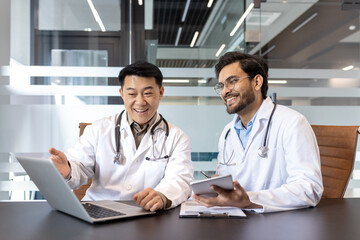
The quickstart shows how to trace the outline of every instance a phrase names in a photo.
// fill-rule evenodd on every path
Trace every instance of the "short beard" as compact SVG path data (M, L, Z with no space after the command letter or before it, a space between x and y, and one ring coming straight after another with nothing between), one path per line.
M253 103L255 100L255 96L254 92L250 89L241 96L240 97L240 102L232 109L230 109L227 105L227 109L228 114L232 114L239 113L243 110L249 105Z

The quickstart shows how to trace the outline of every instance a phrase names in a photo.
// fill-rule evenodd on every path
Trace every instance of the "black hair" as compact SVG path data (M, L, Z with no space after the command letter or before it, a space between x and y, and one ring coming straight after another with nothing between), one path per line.
M238 62L242 70L249 75L252 80L256 75L260 74L263 79L262 89L261 87L262 97L265 99L267 95L268 87L268 65L261 56L255 55L246 54L241 52L234 51L232 52L228 52L222 56L219 60L219 62L215 65L215 69L216 77L219 78L220 71L226 66L235 62Z
M159 68L153 64L150 63L145 61L138 61L136 62L131 64L124 67L120 72L118 76L118 79L121 87L123 87L124 83L125 77L128 76L134 75L142 77L154 77L159 88L162 86L163 75L162 74Z

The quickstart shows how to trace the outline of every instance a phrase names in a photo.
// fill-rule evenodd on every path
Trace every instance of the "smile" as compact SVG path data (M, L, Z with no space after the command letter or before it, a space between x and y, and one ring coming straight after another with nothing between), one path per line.
M227 105L230 105L235 102L235 99L239 96L235 95L237 96L231 95L233 96L228 96L223 100L225 100Z
M225 100L227 101L228 102L229 102L235 98L236 97L231 97Z
M134 109L135 112L139 113L143 113L149 110L147 109Z

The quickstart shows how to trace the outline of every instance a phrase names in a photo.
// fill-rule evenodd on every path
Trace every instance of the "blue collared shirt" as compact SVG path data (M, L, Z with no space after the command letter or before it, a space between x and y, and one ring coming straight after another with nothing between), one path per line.
M252 129L253 125L257 115L257 111L256 113L252 119L251 119L247 125L247 128L243 127L243 126L239 117L239 115L237 118L235 122L234 127L237 133L243 149L245 149L246 146Z

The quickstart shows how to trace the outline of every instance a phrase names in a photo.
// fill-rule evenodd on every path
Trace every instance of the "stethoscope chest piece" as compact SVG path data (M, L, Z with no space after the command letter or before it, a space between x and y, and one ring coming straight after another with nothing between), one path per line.
M263 158L267 158L268 154L268 152L269 148L266 146L261 146L258 150L258 155Z
M114 158L113 163L121 165L122 163L123 165L123 162L120 157L120 155L121 154L117 153Z
M268 156L268 152L269 150L267 142L267 137L269 132L269 128L272 120L273 115L277 105L278 104L274 103L274 106L270 115L266 130L266 134L265 134L263 146L261 146L258 150L258 155L262 158L267 158Z

